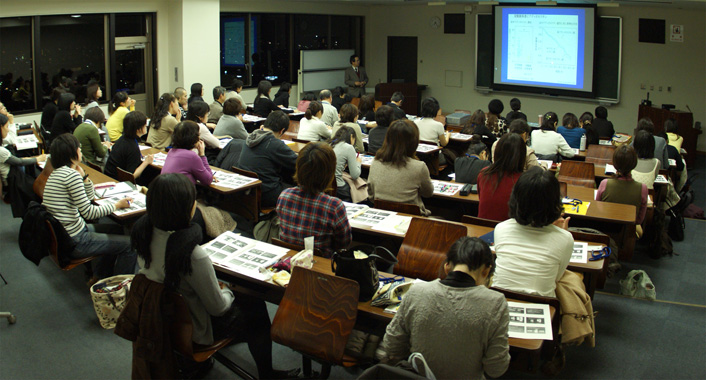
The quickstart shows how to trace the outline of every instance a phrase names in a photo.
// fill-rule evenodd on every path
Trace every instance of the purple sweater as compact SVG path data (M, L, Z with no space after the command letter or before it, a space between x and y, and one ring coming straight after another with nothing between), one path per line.
M161 172L162 174L169 173L180 173L186 175L195 185L197 181L205 185L210 185L213 179L213 173L206 158L190 150L182 149L171 149L168 154Z

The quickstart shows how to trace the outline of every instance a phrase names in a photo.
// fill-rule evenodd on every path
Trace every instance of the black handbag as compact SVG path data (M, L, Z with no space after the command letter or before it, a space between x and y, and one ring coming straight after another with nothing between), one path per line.
M331 260L331 268L335 275L353 280L359 283L360 288L359 297L359 301L363 302L371 300L379 286L378 268L376 262L384 262L391 266L398 261L390 251L383 247L377 246L363 245L347 249L343 249L333 253ZM361 251L368 256L362 259L357 259L353 256L355 251ZM381 256L377 253L380 253L386 257Z

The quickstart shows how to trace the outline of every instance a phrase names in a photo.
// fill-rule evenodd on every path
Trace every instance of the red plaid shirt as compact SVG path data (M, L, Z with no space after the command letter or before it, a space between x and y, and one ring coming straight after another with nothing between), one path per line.
M323 193L313 196L304 192L298 187L292 187L284 190L279 196L276 209L280 220L280 239L293 244L304 245L304 237L315 236L315 248L319 248L326 257L330 257L333 251L348 247L352 239L351 229L343 202L339 199Z

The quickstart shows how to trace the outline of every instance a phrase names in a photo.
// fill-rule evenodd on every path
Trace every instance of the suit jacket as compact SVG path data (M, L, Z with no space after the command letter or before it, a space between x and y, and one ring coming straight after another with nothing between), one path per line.
M355 71L352 66L346 67L344 82L348 87L347 92L350 96L355 97L359 97L363 96L366 92L365 87L355 87L355 82L362 81L368 83L368 77L365 68L358 66L359 76Z

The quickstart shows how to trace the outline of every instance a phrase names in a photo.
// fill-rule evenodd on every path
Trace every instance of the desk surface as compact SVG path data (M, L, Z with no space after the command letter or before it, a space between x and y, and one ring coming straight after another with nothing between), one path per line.
M117 182L116 180L96 170L91 168L87 165L80 163L80 164L84 171L95 185L111 182ZM132 220L145 214L147 210L141 210L121 215L111 214L110 217L120 224L124 223Z

